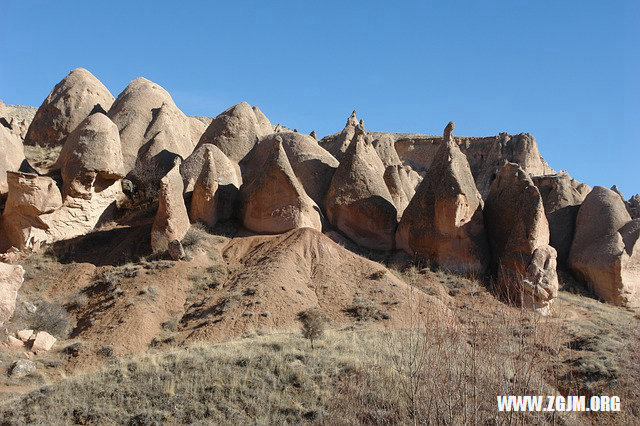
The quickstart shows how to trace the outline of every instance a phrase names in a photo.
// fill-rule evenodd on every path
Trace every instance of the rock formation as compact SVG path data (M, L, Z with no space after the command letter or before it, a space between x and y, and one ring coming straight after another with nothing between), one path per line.
M174 240L182 241L190 227L189 219L183 196L184 186L182 178L179 170L180 160L176 160L172 169L161 179L159 196L159 207L152 227L151 240L151 245L154 252L168 251L169 243Z
M104 111L110 108L114 100L113 96L101 82L87 70L82 68L78 68L71 71L61 82L57 84L39 108L25 136L25 145L55 146L64 144L67 137L92 111Z
M542 197L550 231L550 245L555 248L558 254L558 261L564 264L567 260L573 238L576 218L580 205L591 189L588 185L580 183L573 179L565 171L554 175L537 176L532 178Z
M396 233L396 243L397 247L416 257L429 259L445 269L458 273L479 276L483 275L489 263L489 252L484 227L482 208L483 202L474 182L472 174L466 159L451 136L452 122L446 128L442 144L431 166L404 213Z
M404 211L415 193L414 187L409 178L405 169L402 165L391 165L386 167L383 177L386 185L391 195L392 199L397 211L398 219L399 220L403 214Z
M240 164L243 171L243 180L248 181L253 180L257 174L262 173L262 166L273 151L276 144L281 141L289 162L296 176L302 185L305 191L318 206L324 206L325 197L334 172L338 166L338 161L315 141L309 136L298 133L285 131L264 137L251 151Z
M543 314L549 313L550 306L557 295L558 283L556 268L557 254L554 248L549 245L549 227L544 211L542 197L529 176L517 164L504 163L492 185L484 207L485 225L493 256L494 270L499 291L503 292L510 300L532 308Z
M18 171L22 163L25 159L23 146L20 140L4 126L0 125L0 196L8 192L7 171Z
M628 211L632 219L640 219L640 194L637 194L629 198L629 200L625 203Z
M494 179L504 161L516 163L526 172L534 176L551 174L555 173L541 156L534 137L528 134L509 135L504 132L499 135L492 137L455 137L462 152L467 158L476 184L481 195L485 198L488 194L492 180ZM395 148L404 165L408 165L418 173L423 174L427 171L436 155L441 138L421 136L415 137L399 137L395 143Z
M318 230L322 230L322 224L318 206L307 194L298 180L290 163L283 145L282 139L278 137L272 146L269 156L261 166L260 173L252 180L245 182L241 189L241 216L244 226L253 231L261 233L282 233L296 228L309 227Z
M94 194L99 194L104 189L109 187L125 176L120 138L117 126L105 115L101 113L95 113L83 120L77 128L69 135L56 164L61 170L63 181L63 196L91 199Z
M213 120L200 139L198 146L208 143L215 145L231 160L235 162L240 162L259 140L262 137L274 132L273 126L262 112L256 107L251 107L247 102L242 102L226 110L220 114Z
M358 126L355 131L354 137L344 155L331 181L326 198L326 211L329 222L358 244L368 248L383 250L391 250L394 246L394 236L397 223L397 210L384 180L385 167L371 144L364 139L364 130Z
M192 221L201 222L212 228L218 220L219 215L218 210L218 202L217 197L219 196L216 166L213 149L206 151L206 156L204 165L198 178L194 186L192 199L190 209L190 217Z
M24 280L24 269L18 265L12 265L0 262L0 326L2 326L7 320L11 318L14 312L16 303L17 293L21 286Z
M613 191L597 185L586 197L578 212L574 237L569 257L569 264L575 274L587 283L590 288L601 298L614 304L634 307L639 306L640 288L640 219L632 220L620 196Z
M160 86L144 78L137 78L131 82L117 98L109 110L108 116L118 127L121 141L124 165L127 173L137 168L139 178L160 179L173 164L173 160L176 155L186 158L193 150L197 142L194 138L198 133L193 120L189 119L183 112L178 109L170 95ZM154 170L157 166L164 170Z
M339 161L342 161L342 158L348 147L353 139L356 132L356 128L359 124L356 115L356 111L354 110L348 119L344 129L338 134L325 138L321 142L321 146L325 149ZM364 127L361 128L364 132Z

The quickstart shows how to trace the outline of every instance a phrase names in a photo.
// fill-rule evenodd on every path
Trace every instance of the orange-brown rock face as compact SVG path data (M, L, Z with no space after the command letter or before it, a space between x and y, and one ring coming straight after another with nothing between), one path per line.
M290 164L281 139L276 139L268 159L262 164L260 172L253 180L245 183L241 189L241 215L244 226L253 231L261 233L282 233L297 228L309 227L318 230L323 229L318 206L306 193L295 174Z
M558 260L564 264L567 260L573 238L577 213L582 202L591 189L588 185L579 183L564 172L553 175L536 176L532 178L541 193L550 230L550 245L558 251Z
M483 203L477 190L466 158L454 141L450 141L442 144L430 168L405 211L396 233L396 246L417 257L430 259L445 269L460 273L481 276L485 271L489 262L489 252L486 238L482 211Z
M93 111L99 110L104 111L108 110L112 105L114 98L104 85L86 69L80 68L72 70L69 75L56 85L37 111L30 125L25 138L25 145L55 146L64 144L68 135Z
M12 265L0 262L0 326L2 326L14 313L17 294L24 280L24 269L18 265Z
M240 162L249 152L261 137L265 136L273 132L273 127L264 114L256 107L251 107L247 102L242 102L226 110L214 118L200 139L198 146L208 143L215 145L231 160L235 162Z
M364 140L364 130L358 127L354 139L350 144L333 176L326 198L326 211L329 222L354 241L364 247L381 250L391 250L394 246L394 239L397 222L397 210L384 180L385 167L372 145Z
M216 165L213 150L209 150L206 155L206 159L199 176L194 186L193 194L190 209L190 216L191 220L203 223L210 227L216 226L219 216L219 203L218 199L219 193L219 185L217 179Z
M11 131L0 124L0 195L6 194L8 192L7 171L18 171L25 158L23 146L21 142Z
M586 197L578 212L575 233L569 257L569 264L574 273L584 280L598 296L611 303L632 307L640 307L640 219L632 220L620 196L614 192L603 187L596 186Z
M160 183L159 204L158 210L152 227L151 242L152 248L154 252L159 252L168 250L170 242L176 240L180 241L183 239L190 227L190 223L183 196L184 188L183 182L179 170L179 160L177 160L173 167L166 176L162 178Z
M505 163L491 186L484 208L485 225L493 256L494 269L499 288L506 293L511 300L532 308L543 314L547 314L558 290L558 282L556 268L557 254L554 248L549 245L549 227L545 215L541 195L529 176L517 164Z

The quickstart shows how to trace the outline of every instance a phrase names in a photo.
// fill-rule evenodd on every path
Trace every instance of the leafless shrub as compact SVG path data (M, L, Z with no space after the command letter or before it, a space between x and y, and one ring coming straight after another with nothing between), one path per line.
M378 321L386 319L390 319L390 315L374 305L371 301L360 296L355 296L351 306L347 307L346 310L347 314L359 321L367 321L371 320Z
M327 321L325 316L317 309L313 309L302 312L297 316L302 325L302 333L305 338L310 340L312 349L314 348L314 341L320 339L324 334Z

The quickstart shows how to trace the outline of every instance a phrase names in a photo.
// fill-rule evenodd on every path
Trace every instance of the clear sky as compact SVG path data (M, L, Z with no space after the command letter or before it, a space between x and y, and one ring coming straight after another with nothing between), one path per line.
M592 185L618 185L627 197L640 191L640 1L563 0L369 1L102 1L2 0L0 11L0 96L6 103L39 106L53 86L75 67L85 67L94 73L116 96L133 78L143 75L166 88L186 114L213 116L241 100L258 105L273 122L323 135L340 130L354 107L370 131L408 131L440 134L449 120L455 120L457 135L493 135L503 131L512 133L529 132L537 138L540 151L554 169L566 169L577 179Z

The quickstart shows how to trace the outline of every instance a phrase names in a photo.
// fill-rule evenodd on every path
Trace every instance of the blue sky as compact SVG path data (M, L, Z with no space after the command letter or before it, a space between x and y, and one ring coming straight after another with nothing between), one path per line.
M231 105L243 100L259 106L273 122L324 135L340 130L354 107L370 130L413 131L439 135L449 120L455 120L457 135L492 135L504 131L512 133L528 132L536 136L542 154L553 168L569 170L572 176L591 185L618 185L627 197L640 191L640 1L550 1L546 0L456 1L321 1L252 2L160 1L117 1L99 2L73 1L3 0L0 17L0 96L6 103L39 106L53 86L76 66L90 69L116 96L132 79L143 75L166 88L186 114L214 116Z

